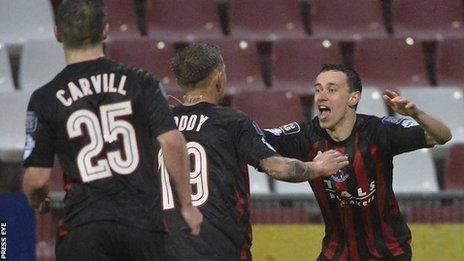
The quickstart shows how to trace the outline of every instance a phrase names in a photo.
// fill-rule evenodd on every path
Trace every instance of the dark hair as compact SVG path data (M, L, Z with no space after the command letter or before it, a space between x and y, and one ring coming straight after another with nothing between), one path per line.
M98 44L104 40L103 31L107 23L107 10L102 0L65 0L59 7L57 12L56 21L57 29L58 27L59 36L64 45L68 47L75 48L84 47L82 46Z
M224 64L220 49L216 46L211 44L191 44L179 52L170 62L170 66L176 77L179 84L183 88L189 89L196 85L196 84L210 76L213 71L223 66Z
M323 64L321 69L318 75L324 72L331 71L338 71L342 72L347 76L348 80L348 84L352 91L357 91L362 92L362 83L360 78L357 72L353 69L343 64Z

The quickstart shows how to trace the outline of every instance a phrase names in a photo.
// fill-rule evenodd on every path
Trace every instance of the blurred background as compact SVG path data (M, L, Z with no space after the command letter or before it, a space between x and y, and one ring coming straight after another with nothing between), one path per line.
M413 255L415 260L464 260L464 18L464 0L105 0L109 13L110 33L105 45L106 55L125 64L147 68L159 78L168 93L177 97L182 95L167 64L178 50L193 42L215 43L222 48L228 77L228 90L224 104L245 111L265 129L313 117L313 81L322 63L343 63L355 67L363 82L363 92L358 112L380 116L393 115L380 98L384 89L389 88L414 101L423 109L441 119L452 129L454 138L444 146L416 151L398 156L394 161L394 189L400 202L400 207L413 232ZM26 216L32 215L18 193L25 128L26 106L31 93L50 80L65 67L64 52L53 36L54 13L61 0L0 0L0 219L15 219L22 207ZM252 173L251 177L253 237L253 252L255 260L314 260L319 253L323 234L323 222L318 205L307 183L291 184L271 180L263 173ZM59 162L56 162L51 184L54 205L51 214L35 217L35 230L26 231L31 237L23 242L35 247L36 260L54 260L54 243L59 221L62 216L63 183ZM10 221L10 230L17 229Z

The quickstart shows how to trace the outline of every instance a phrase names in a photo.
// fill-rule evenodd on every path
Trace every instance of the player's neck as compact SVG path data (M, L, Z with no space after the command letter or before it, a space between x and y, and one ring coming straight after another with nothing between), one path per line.
M66 61L68 65L76 63L88 61L97 59L104 56L103 48L103 44L96 44L98 45L94 45L82 48L77 49L69 48L65 47L65 53Z
M202 102L207 102L213 104L217 104L217 103L216 99L203 90L199 91L197 91L187 92L183 97L183 105L187 106L191 106Z
M326 129L327 132L332 139L333 140L337 142L343 141L350 137L356 122L356 113L354 112L352 113L347 113L336 125L333 129Z

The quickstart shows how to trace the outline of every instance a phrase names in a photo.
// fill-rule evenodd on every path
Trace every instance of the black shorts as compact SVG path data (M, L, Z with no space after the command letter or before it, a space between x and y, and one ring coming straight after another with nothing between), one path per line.
M200 235L198 236L193 236L179 229L171 229L169 233L165 235L167 260L172 261L178 260L213 261L232 261L240 260L240 248L236 246L230 238L214 226L210 224L205 217L201 226ZM251 260L251 254L250 256L248 260Z
M118 223L107 221L94 222L77 227L69 231L68 234L58 239L56 243L55 253L57 261L79 261L84 260L89 261L138 260L145 260L149 261L158 260L162 261L166 260L164 246L164 233L160 232L152 232L133 227L129 227Z

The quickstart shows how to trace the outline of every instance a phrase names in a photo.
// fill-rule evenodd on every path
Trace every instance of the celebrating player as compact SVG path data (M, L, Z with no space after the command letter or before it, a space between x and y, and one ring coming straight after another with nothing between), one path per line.
M106 37L108 30L106 9L101 0L71 0L63 2L58 11L57 18L56 37L64 46L67 65L53 80L33 93L29 103L27 115L27 140L24 157L25 174L23 181L23 189L33 208L40 210L48 193L47 185L56 152L63 168L66 193L64 226L67 230L57 243L56 260L165 260L163 227L161 221L160 184L154 170L155 163L156 138L165 155L164 164L169 170L181 204L181 212L193 234L198 234L202 217L201 213L191 204L191 188L188 178L188 162L183 135L176 129L172 114L155 78L147 72L136 68L128 68L114 61L104 58L102 42Z
M259 167L273 177L292 182L299 182L330 174L347 165L346 156L334 151L330 151L315 157L314 161L305 163L297 160L280 157L266 142L258 125L241 112L217 105L223 98L226 85L225 67L219 48L213 45L203 44L195 44L186 48L173 59L172 68L179 84L186 93L183 105L173 109L174 117L179 129L185 136L192 165L191 172L191 182L194 186L193 201L205 217L199 237L191 237L182 232L183 224L176 209L166 171L162 170L163 198L163 207L170 232L167 237L166 243L168 256L174 260L250 260L251 232L249 212L249 183L246 163ZM159 154L161 161L163 152Z
M318 260L411 260L411 233L400 214L399 207L392 188L393 157L401 153L445 143L451 139L451 132L443 123L422 111L412 102L392 91L387 91L383 98L394 111L402 115L412 117L415 121L390 117L379 118L374 116L356 114L356 109L361 97L362 85L358 74L353 70L343 65L324 65L316 78L314 100L317 107L317 116L312 121L300 124L293 123L284 128L273 129L265 132L266 138L275 149L284 156L307 160L315 156L317 152L332 149L348 154L350 165L331 176L315 179L309 182L317 198L326 226L326 234L322 243L322 250Z

